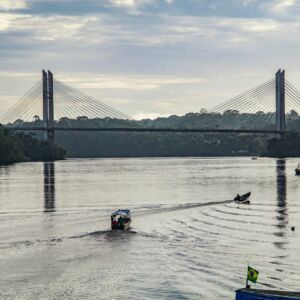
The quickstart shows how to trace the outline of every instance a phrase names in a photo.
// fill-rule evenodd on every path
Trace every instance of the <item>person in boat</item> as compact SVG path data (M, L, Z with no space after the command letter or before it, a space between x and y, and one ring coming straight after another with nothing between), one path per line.
M112 217L112 224L114 225L118 224L117 223L116 219Z
M124 228L125 223L125 219L121 216L120 216L118 221L119 223L120 228Z
M240 195L238 193L235 199L235 200L240 201L241 199Z

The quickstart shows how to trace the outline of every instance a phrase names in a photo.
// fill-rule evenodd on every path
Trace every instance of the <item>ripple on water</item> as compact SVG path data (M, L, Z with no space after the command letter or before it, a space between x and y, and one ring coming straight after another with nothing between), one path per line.
M50 175L55 179L54 211L44 213L48 197L44 183L44 164L38 163L16 165L7 172L0 172L0 187L3 198L0 211L1 242L0 246L2 267L0 274L4 280L9 269L10 278L1 283L10 290L14 290L13 282L18 282L18 289L13 295L17 298L20 294L25 299L31 299L33 295L56 298L62 295L75 299L94 298L101 294L105 298L152 299L233 299L235 289L244 285L246 269L248 263L260 271L258 287L284 289L297 289L299 282L299 253L300 204L298 197L300 190L299 180L293 176L294 160L280 161L265 158L253 161L248 158L182 158L162 159L117 159L73 160L55 163L55 174ZM133 210L133 230L128 232L110 232L109 215L112 210L125 207ZM252 191L251 205L238 205L226 200L239 191ZM292 225L297 227L294 233L289 229Z

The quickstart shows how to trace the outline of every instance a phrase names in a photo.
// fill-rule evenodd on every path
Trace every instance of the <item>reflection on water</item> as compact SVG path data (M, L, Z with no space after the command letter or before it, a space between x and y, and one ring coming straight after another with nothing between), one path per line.
M45 162L43 166L44 168L44 212L54 212L55 210L55 166L53 162Z
M286 161L283 159L278 159L276 162L277 185L277 214L276 218L278 222L276 226L281 230L275 234L277 235L275 236L283 237L287 236L286 235L286 229L288 222L288 213L286 197L287 199L286 177ZM278 242L274 243L276 247L281 248L282 248L286 245L287 241L285 240L280 241L282 242Z

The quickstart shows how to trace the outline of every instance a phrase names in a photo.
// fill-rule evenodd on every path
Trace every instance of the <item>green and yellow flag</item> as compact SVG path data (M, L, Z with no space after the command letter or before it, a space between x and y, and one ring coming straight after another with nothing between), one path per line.
M247 280L252 281L250 282L256 283L258 278L259 272L251 267L249 265L248 267Z

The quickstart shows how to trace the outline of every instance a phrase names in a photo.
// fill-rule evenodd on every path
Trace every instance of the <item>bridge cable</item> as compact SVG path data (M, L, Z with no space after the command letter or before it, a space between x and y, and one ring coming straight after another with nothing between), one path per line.
M273 82L275 80L273 79L270 80L254 88L243 93L220 104L215 106L207 111L210 112L211 112L223 110L223 106L229 106L233 104L237 104L241 101L243 101L246 97L246 99L249 98L249 94L250 95L257 89L263 88Z
M78 114L78 116L82 116L87 112L88 112L87 115L92 116L90 115L94 116L95 115L95 111L99 114L104 117L106 116L103 112L96 107L87 107L85 106L84 109L82 107L81 110L76 110L78 102L82 104L82 102L85 104L84 100L81 99L76 97L70 96L70 95L66 93L59 87L56 88L61 92L61 93L66 100L70 100L69 101L73 106L73 110L77 112ZM99 115L98 116L99 118Z
M116 115L122 118L131 119L131 117L125 114L114 108L107 105L102 102L91 97L73 88L68 85L56 80L56 82L67 90L77 94L79 96L80 96L90 102L100 106L102 109L115 114Z
M248 90L248 95L242 99L239 100L239 105L236 107L231 107L231 109L241 111L247 110L249 107L253 107L254 104L255 109L259 109L261 110L265 108L267 106L265 106L261 103L253 103L253 99L258 100L260 100L267 95L270 94L272 87L273 89L274 80L271 80L266 83L260 86L259 89L255 90L252 89L250 92ZM226 109L230 108L228 107L236 103L232 102L226 107L223 103L223 105L219 105L218 108ZM236 118L238 116L234 114L228 116L232 116L232 118ZM252 97L250 102L247 101ZM214 109L209 110L213 112ZM252 117L250 114L248 117Z
M79 102L90 105L87 107L85 105L85 108L88 112L89 114L94 115L95 113L95 111L104 117L108 115L107 114L112 117L116 117L111 113L107 113L100 108L98 107L94 104L86 103L85 99L80 98L76 95L77 96L72 95L64 90L65 89L58 86L57 88L59 89L66 99L70 100L71 101L76 104L81 103ZM80 114L81 116L82 114L82 110ZM92 104L92 107L89 107L91 106Z
M23 109L25 107L29 104L27 103L30 102L32 98L36 93L36 92L40 87L42 80L39 80L34 86L11 107L8 111L1 116L1 120L2 120L5 122L10 121L8 120L12 119L11 117L16 115L20 113Z

